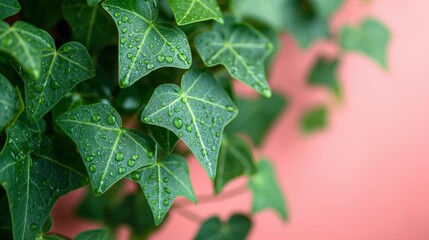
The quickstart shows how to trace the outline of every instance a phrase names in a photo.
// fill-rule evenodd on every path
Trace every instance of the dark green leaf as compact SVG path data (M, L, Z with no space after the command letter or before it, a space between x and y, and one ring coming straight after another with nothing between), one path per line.
M177 27L171 24L158 21L158 0L106 0L102 4L105 10L110 14L117 24L119 35L119 85L122 87L127 87L152 71L162 67L173 67L187 69L191 66L191 53L188 41L186 35Z
M19 12L21 8L21 7L17 0L2 0L2 2L0 4L0 20L2 20L5 18L15 14Z
M271 91L267 82L264 69L264 60L271 54L273 46L271 42L261 33L249 25L241 23L235 23L228 19L225 24L221 25L217 23L214 24L212 31L208 32L202 33L195 38L195 45L205 64L210 67L221 64L226 67L231 75L262 94L267 97L271 97Z
M90 0L88 0L88 4L83 0L65 0L62 6L62 10L65 18L71 27L73 34L73 38L86 46L91 53L95 53L108 45L115 44L117 41L117 32L113 21L108 14L101 6L96 4L92 7L88 6Z
M196 240L245 240L251 228L252 224L251 219L245 215L239 214L234 214L229 218L228 222L224 223L217 217L212 217L205 221L202 225L195 239Z
M341 46L344 50L357 51L362 53L373 59L375 61L382 67L387 70L387 49L388 43L390 39L390 32L383 24L378 21L370 18L363 21L361 25L355 28L349 26L343 27L340 33L340 42Z
M22 12L25 20L32 23L36 26L44 29L49 30L63 18L62 13L60 10L63 0L19 0L22 5Z
M24 69L28 73L37 80L40 77L41 71L42 51L48 49L55 49L55 44L52 38L48 33L25 22L17 21L11 27L5 22L0 22L0 52L5 52L15 59Z
M147 199L153 214L156 225L159 225L162 221L170 208L173 202L177 196L183 196L195 202L197 201L190 181L188 165L185 159L179 155L169 155L164 159L152 165L144 167L140 170L136 171L131 174L131 178L140 185Z
M33 239L38 235L39 231L48 218L51 210L56 200L61 196L85 184L87 177L75 168L76 163L76 159L66 157L63 152L49 151L42 155L31 154L40 145L40 138L44 128L44 122L42 121L33 124L25 121L17 120L12 126L7 129L7 142L0 155L0 181L6 191L10 205L12 219L14 239Z
M238 133L244 133L250 137L256 145L262 145L264 138L275 121L280 116L282 112L288 105L288 101L281 95L275 94L269 99L265 98L251 99L238 99L237 104L240 111L236 119L234 120L227 126L226 131L231 134Z
M0 74L0 113L1 111L0 120L0 132L2 132L4 127L13 122L13 120L17 118L24 108L23 102L22 101L20 92L18 88L14 88L10 83L4 76Z
M83 99L78 93L74 92L69 92L58 102L52 110L52 119L54 120L53 124L56 131L63 133L63 132L60 127L56 124L55 119L63 113L75 108L84 104Z
M21 71L19 64L12 64L24 81L25 85L26 105L27 114L31 120L36 121L43 117L49 111L73 88L79 83L96 75L92 60L84 46L77 42L70 42L65 44L57 51L53 49L43 51L42 60L42 72L39 79L34 78L25 72Z
M216 193L220 193L223 188L227 183L236 178L244 174L251 175L255 170L255 166L253 157L251 149L247 142L238 137L233 136L229 137L223 137L222 145L220 151L219 157L216 177L214 183Z
M101 2L103 0L87 0L87 4L92 7L93 6L94 6Z
M217 4L216 0L169 0L170 5L172 10L174 14L178 25L183 25L192 23L211 19L215 20L220 23L223 23L223 16L221 10Z
M136 239L146 239L150 233L156 229L156 227L152 213L149 205L145 197L141 191L136 192L136 193L126 196L123 201L116 206L112 211L108 219L108 223L114 226L118 226L123 224L127 224L131 227L133 231L133 235L138 235L136 236L141 237Z
M342 96L341 95L341 91L337 75L337 71L339 62L336 58L335 60L324 58L319 58L313 67L307 80L310 85L322 86L327 88L334 94L338 97Z
M180 137L195 155L211 179L214 179L216 172L216 168L222 134L224 128L237 114L237 109L224 90L218 85L213 77L207 73L195 70L191 70L184 74L181 88L173 84L164 84L155 89L154 93L140 118L145 123L160 126L168 129Z
M114 238L111 233L110 233L108 228L103 228L101 229L92 230L86 231L81 233L76 236L75 240L114 240Z
M155 143L151 138L136 130L123 128L121 118L114 108L109 105L100 103L98 104L88 105L75 108L59 116L56 121L63 130L77 145L84 161L95 194L100 195L107 191L116 182L134 170L146 165L154 163L156 158Z
M174 133L165 128L156 126L154 125L149 125L148 128L149 128L152 135L152 136L163 150L168 154L172 153L179 139Z
M252 211L255 213L268 208L272 208L281 216L283 220L287 220L287 214L284 197L281 188L278 183L274 169L272 165L269 161L265 160L260 160L257 165L257 173L250 177L249 183L249 187L253 194L253 198Z
M301 118L300 123L300 127L302 132L306 134L310 134L313 133L318 130L324 129L327 125L327 119L328 109L324 106L316 106L318 107L313 107L307 110L304 113Z

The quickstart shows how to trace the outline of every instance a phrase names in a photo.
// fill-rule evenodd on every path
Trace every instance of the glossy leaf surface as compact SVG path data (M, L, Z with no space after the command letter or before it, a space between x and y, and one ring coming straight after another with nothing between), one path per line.
M129 86L152 71L162 67L173 67L185 69L189 68L191 64L191 53L189 44L186 36L177 26L157 20L158 16L159 8L158 0L105 0L102 5L115 21L119 32L119 85L124 88Z
M155 143L150 137L136 130L123 128L120 116L112 106L99 103L98 104L88 105L75 108L59 116L56 121L63 130L77 145L84 162L95 194L100 195L104 193L115 183L131 172L143 166L154 163L156 158Z
M223 23L223 16L221 11L216 1L217 0L169 0L170 6L175 16L178 25L183 25L192 23L211 19L215 20L220 23Z
M18 1L16 0L2 0L2 2L0 4L0 20L2 20L5 18L15 14L21 10L21 7Z
M183 76L181 88L173 84L164 84L155 89L154 93L141 116L141 120L145 123L155 125L166 128L173 132L183 140L199 161L211 179L215 178L217 162L222 134L224 128L237 114L237 110L233 103L226 93L216 82L212 76L207 73L195 70L190 70Z
M22 101L20 92L18 88L14 88L10 83L4 76L0 74L0 113L1 111L0 118L0 133L2 132L4 127L12 122L16 119L23 110L24 106Z

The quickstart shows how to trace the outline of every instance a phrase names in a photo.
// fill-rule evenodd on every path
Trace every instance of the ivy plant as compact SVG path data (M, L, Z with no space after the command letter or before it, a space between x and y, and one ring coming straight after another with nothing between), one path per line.
M307 85L325 87L339 99L342 95L341 80L337 74L344 52L358 52L372 58L384 69L388 66L386 55L390 34L387 28L374 18L367 18L358 26L344 26L337 34L330 31L329 20L342 4L343 0L272 0L269 5L264 0L3 0L0 5L0 239L114 239L119 226L126 224L131 228L131 239L145 239L168 221L168 214L179 208L191 209L197 202L211 202L223 195L233 197L244 191L252 192L253 199L248 212L236 212L226 220L215 216L205 219L194 213L186 216L201 226L194 239L245 239L251 231L253 215L270 208L285 222L288 218L288 211L274 164L266 158L256 158L252 150L263 145L269 130L289 104L289 98L269 85L269 73L280 46L279 35L291 33L300 47L307 48L319 39L335 42L342 54L338 56L319 56L308 73ZM49 214L59 198L80 187L87 190L75 212L79 216L102 223L103 227L71 236L51 231L55 220ZM209 197L200 195L193 190L188 164L193 155L214 185ZM302 132L311 133L327 125L328 107L321 105L304 112L300 124ZM233 190L227 185L238 178L246 178L248 184ZM251 98L234 89L237 84L242 84L255 94ZM128 193L121 190L127 185L140 186Z

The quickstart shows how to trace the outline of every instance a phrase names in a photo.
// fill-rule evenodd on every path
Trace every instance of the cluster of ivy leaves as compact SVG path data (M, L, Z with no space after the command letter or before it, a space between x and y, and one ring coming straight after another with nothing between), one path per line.
M220 194L229 182L244 175L248 178L248 188L253 194L252 212L233 214L226 222L215 216L204 221L195 239L245 239L252 225L250 215L269 208L274 209L282 219L287 220L287 212L283 195L277 181L274 166L266 159L255 160L250 148L261 146L270 127L288 104L287 98L270 90L266 75L280 46L279 35L285 32L291 33L301 47L306 48L320 38L330 38L329 20L343 0L272 0L269 4L263 0L18 0L3 0L0 4L0 160L0 235L2 239L68 239L50 232L53 223L50 212L59 197L89 184L91 189L77 210L78 215L102 222L108 227L79 234L75 239L112 239L112 233L120 224L129 224L134 238L144 238L162 224L177 197L182 196L194 202L198 201L191 184L186 158L189 152L176 145L180 139L199 162L213 183L215 194ZM387 67L385 54L390 32L375 19L366 19L359 27L347 26L339 32L339 45L344 50L361 52L373 58L383 67ZM321 57L316 63L308 78L309 84L325 86L338 96L342 93L336 73L340 60ZM326 108L319 107L305 114L302 121L302 129L308 133L326 123ZM233 87L233 79L242 82L261 96L249 99L237 96ZM141 185L141 191L125 194L121 193L123 178Z

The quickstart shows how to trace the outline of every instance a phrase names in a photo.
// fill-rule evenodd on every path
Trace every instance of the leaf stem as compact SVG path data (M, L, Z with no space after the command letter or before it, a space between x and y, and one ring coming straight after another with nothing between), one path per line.
M197 214L192 211L185 209L185 207L176 203L174 206L175 206L175 210L177 207L177 211L171 211L175 213L176 213L189 220L195 223L199 224L204 221L204 218Z

